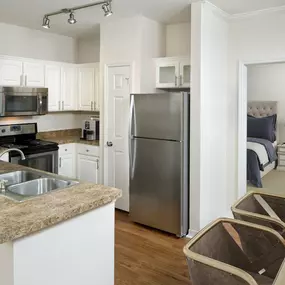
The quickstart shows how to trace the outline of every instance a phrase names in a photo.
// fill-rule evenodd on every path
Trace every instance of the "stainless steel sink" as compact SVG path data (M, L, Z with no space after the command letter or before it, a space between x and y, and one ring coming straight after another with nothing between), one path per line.
M48 193L54 191L67 188L74 185L78 184L79 182L71 180L65 180L64 178L56 177L52 174L51 175L37 171L27 170L29 171L18 171L0 174L0 181L8 181L4 184L6 185L4 192L3 188L0 194L17 201L22 201L30 199L34 197Z
M49 192L56 190L63 189L79 183L75 181L70 181L53 178L41 178L18 184L7 187L7 191L18 195L25 196L35 196L42 195Z
M17 184L32 180L41 178L43 176L39 174L29 171L15 171L17 172L12 172L1 174L0 175L0 180L4 180L8 181L6 183L7 186L15 184Z

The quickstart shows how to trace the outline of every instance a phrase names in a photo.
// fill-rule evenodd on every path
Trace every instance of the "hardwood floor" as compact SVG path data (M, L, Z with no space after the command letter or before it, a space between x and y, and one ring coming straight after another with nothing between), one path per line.
M148 284L159 285L191 285L188 275L188 270L186 260L182 250L184 246L190 239L179 239L170 235L132 223L129 219L127 214L116 210L115 249L115 285L144 285Z

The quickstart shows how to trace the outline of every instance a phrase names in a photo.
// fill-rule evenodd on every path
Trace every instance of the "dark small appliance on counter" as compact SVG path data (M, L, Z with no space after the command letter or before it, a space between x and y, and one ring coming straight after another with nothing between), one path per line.
M92 141L99 140L100 133L99 135L100 129L100 122L98 118L92 117L88 120L84 120L83 122L82 131L82 135L81 139L89 141Z

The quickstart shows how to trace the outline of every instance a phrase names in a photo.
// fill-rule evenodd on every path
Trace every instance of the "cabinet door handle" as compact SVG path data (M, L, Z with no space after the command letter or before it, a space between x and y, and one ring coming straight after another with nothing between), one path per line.
M88 148L86 151L87 152L89 152Z
M62 101L62 110L64 110L64 101Z
M62 158L60 156L59 162L59 166L61 169L62 165Z
M175 76L175 86L178 86L178 76Z
M20 77L20 86L23 86L24 82L23 81L23 73Z
M96 160L97 166L97 170L99 170L99 160L98 159Z
M58 101L58 108L60 111L61 107L60 109L61 104L60 106L60 101Z
M91 101L91 109L93 112L93 101Z
M180 77L180 86L183 86L184 82L182 74Z
M94 110L96 110L97 109L95 100L94 102Z
M29 76L25 75L25 86L27 86L27 83L28 77Z

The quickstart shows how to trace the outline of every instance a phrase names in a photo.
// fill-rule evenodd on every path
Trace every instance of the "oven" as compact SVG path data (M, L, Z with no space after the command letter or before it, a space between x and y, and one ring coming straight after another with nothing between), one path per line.
M14 164L17 164L25 166L44 171L52 173L58 174L58 151L47 151L49 152L45 152L33 154L25 154L26 159L21 161L21 157L17 155L18 156L14 156L10 157L10 162Z
M0 117L22 116L45 115L48 111L48 88L40 88L18 87L0 87Z

